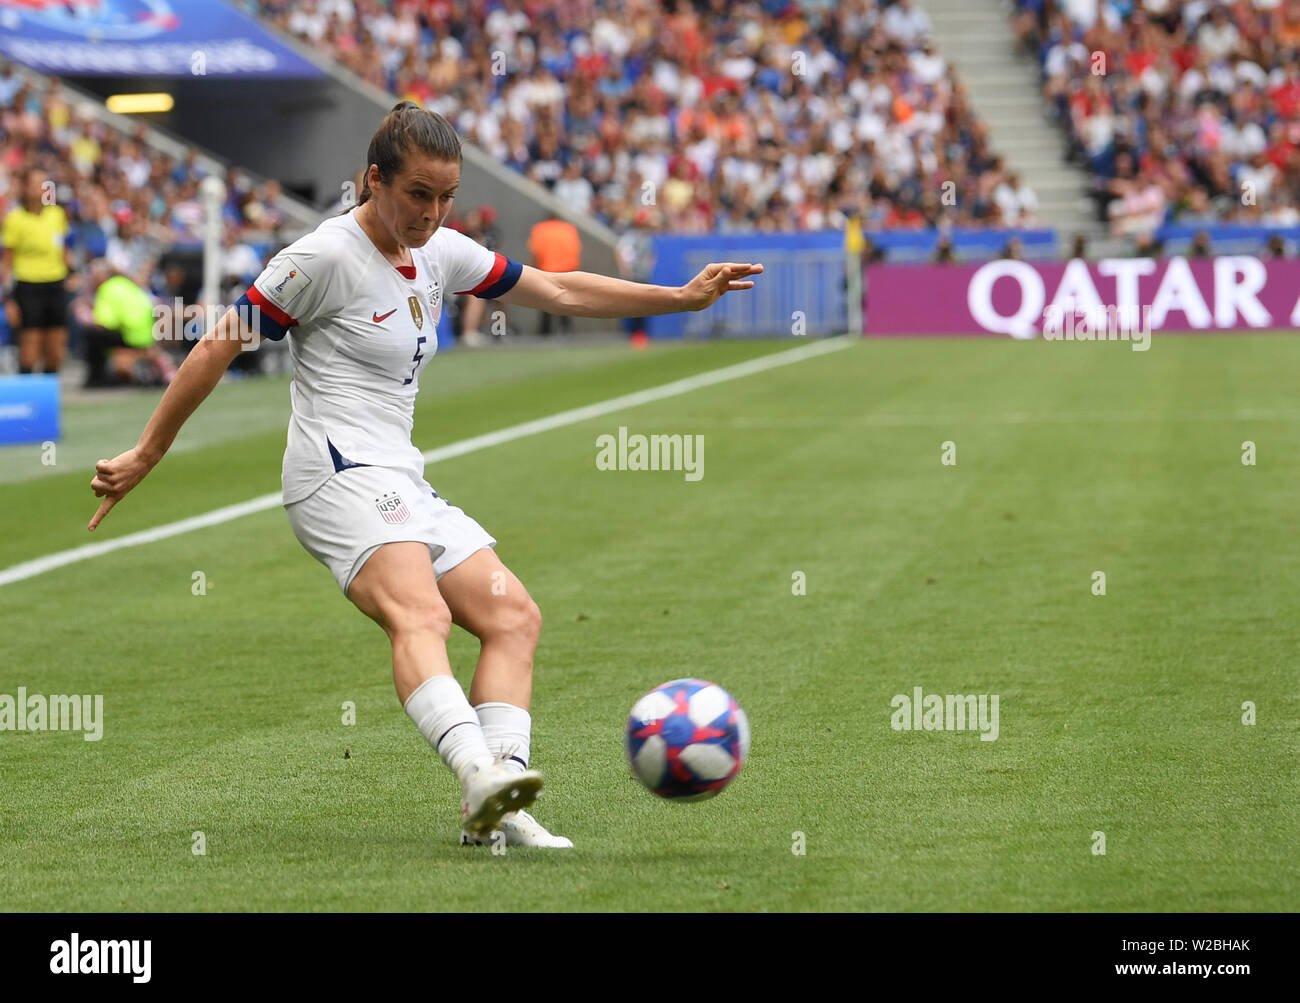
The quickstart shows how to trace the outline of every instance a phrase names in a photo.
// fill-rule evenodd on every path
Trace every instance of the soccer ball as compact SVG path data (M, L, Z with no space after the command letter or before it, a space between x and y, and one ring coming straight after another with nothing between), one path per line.
M682 801L703 800L717 795L739 772L749 752L750 735L747 717L730 694L715 684L697 679L679 679L660 685L636 702L628 721L626 737L627 751L634 775L656 796Z

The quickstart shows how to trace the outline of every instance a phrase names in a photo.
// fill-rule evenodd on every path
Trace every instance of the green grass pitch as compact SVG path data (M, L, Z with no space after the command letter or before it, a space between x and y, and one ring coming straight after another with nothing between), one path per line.
M1292 910L1300 897L1297 783L1300 657L1300 338L1257 336L1158 338L1146 354L1125 345L949 339L857 342L850 348L430 465L427 480L499 538L498 552L539 601L545 619L536 668L533 755L548 782L535 814L577 844L572 852L458 847L457 788L395 700L388 643L296 541L280 507L153 544L123 549L0 588L0 694L103 694L105 735L96 744L72 733L0 731L0 909L41 910ZM90 535L93 461L133 445L157 395L70 405L53 467L35 446L0 449L0 568L276 492L289 405L286 380L223 384L195 415L164 462ZM735 343L448 354L426 371L414 439L426 449L791 347L790 343ZM734 784L714 801L681 806L656 800L631 780L621 747L625 714L646 689L689 674L731 689L753 722L753 755ZM703 434L705 476L596 469L596 437L623 424L632 432ZM999 695L999 735L891 729L892 696L924 693ZM469 683L477 643L457 627L449 651L459 680ZM191 594L194 572L206 575L207 595ZM342 723L343 702L356 702L356 724ZM1092 594L1095 571L1106 573L1106 595ZM955 444L956 465L941 463L944 442Z

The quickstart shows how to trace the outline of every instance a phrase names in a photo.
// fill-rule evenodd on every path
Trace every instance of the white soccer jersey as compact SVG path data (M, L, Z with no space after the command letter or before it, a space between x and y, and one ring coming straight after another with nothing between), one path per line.
M289 332L293 379L291 385L292 411L282 472L284 505L306 498L336 472L354 465L397 467L423 478L424 458L412 442L413 412L420 373L435 352L444 295L468 293L489 300L503 295L517 283L523 266L446 227L440 227L423 248L411 248L413 266L399 268L387 261L350 213L330 218L274 257L237 305L247 317L258 306L256 327L263 336L278 341Z

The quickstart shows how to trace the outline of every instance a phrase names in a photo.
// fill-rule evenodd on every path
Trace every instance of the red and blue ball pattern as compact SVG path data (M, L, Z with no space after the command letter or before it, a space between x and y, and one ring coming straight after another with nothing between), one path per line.
M699 679L680 679L663 684L641 698L632 709L627 728L626 747L634 775L656 796L681 801L703 800L717 795L738 774L749 752L750 735L747 718L735 700L721 686Z

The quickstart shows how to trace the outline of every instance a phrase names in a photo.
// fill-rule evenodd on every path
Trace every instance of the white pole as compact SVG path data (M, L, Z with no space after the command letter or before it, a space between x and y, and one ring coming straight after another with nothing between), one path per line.
M203 279L200 297L203 306L216 305L220 294L220 272L222 253L222 230L223 222L221 210L226 196L226 186L220 178L210 175L200 182L200 193L204 210Z

